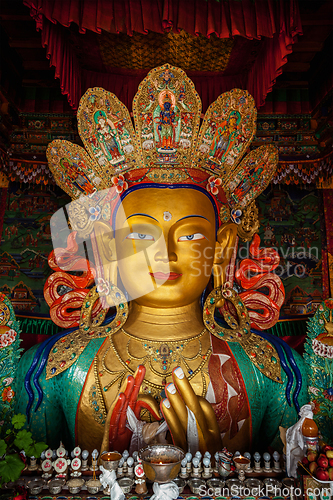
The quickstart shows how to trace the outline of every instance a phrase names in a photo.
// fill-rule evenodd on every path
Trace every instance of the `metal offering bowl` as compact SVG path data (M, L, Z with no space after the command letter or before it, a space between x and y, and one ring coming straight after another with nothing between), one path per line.
M143 449L139 452L139 456L142 460L145 474L148 479L161 484L170 482L178 475L181 465L181 461L185 458L185 453L182 449L172 445L151 445Z
M81 489L85 482L83 479L77 478L72 478L74 479L70 479L67 483L68 488L71 494L75 494L79 493Z
M45 482L44 480L39 478L35 478L35 479L30 480L27 485L29 489L31 495L38 495L42 491L44 484L45 486Z
M115 451L111 451L113 452L105 452L101 454L100 458L100 462L103 467L107 470L117 470L119 462L121 458L121 454Z
M52 495L59 494L62 490L62 489L65 484L65 479L57 478L55 478L48 481L48 486L49 490Z
M118 483L122 490L124 494L129 494L131 491L134 484L134 479L126 477L125 477L118 479Z
M233 458L233 460L237 469L240 470L244 470L248 467L250 463L250 459L247 458L243 456L239 455L239 456Z
M259 496L260 494L260 488L264 487L263 486L263 482L260 480L256 478L249 478L245 480L244 484L246 488L250 489L252 497L253 496Z
M90 494L96 494L100 489L102 485L98 479L88 479L90 480L86 481L85 485L87 489Z
M183 491L186 485L186 481L183 479L179 477L177 477L172 481L178 486L179 490L179 494L181 494Z
M271 487L276 488L282 489L282 483L274 478L265 478L263 481L264 484Z
M199 478L193 478L188 481L188 484L192 493L196 495L200 495L201 489L204 488L206 484L204 480Z

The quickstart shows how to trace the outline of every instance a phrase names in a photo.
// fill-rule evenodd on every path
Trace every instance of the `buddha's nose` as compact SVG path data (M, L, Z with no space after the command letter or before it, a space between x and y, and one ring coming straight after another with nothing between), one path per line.
M158 262L158 261L166 263L170 262L174 262L177 261L177 256L175 250L173 246L172 239L170 238L165 237L161 237L160 246L158 250L155 254L155 261Z

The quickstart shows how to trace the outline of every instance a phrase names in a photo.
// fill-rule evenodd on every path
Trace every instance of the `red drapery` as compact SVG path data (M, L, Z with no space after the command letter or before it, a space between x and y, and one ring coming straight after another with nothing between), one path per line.
M68 27L72 22L77 24L81 33L89 30L99 34L103 30L113 33L126 33L131 36L134 31L141 33L152 31L160 33L172 28L176 33L183 29L193 35L201 34L208 37L213 33L222 38L230 38L238 35L250 39L263 40L262 47L250 71L245 76L235 75L234 79L229 76L204 76L192 77L197 86L201 84L201 92L214 99L218 94L237 85L248 90L254 97L258 107L264 104L266 95L271 90L276 78L280 74L295 41L295 37L302 32L297 0L125 0L24 0L36 22L37 28L42 30L42 43L46 48L51 65L55 66L55 76L59 78L62 92L67 95L70 105L76 110L82 94L89 85L103 86L114 93L117 88L121 88L123 93L122 100L129 108L141 77L124 75L117 73L107 74L84 70L80 65L73 48L63 27ZM212 84L216 87L214 92L209 89Z

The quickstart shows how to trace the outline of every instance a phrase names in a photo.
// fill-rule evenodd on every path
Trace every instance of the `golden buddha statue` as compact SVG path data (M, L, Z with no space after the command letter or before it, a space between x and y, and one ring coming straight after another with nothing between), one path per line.
M245 91L236 89L221 96L209 107L199 131L201 103L192 83L182 70L166 65L151 71L141 84L133 102L134 130L128 111L114 95L102 89L89 89L81 100L78 112L79 131L86 150L62 140L53 141L48 148L48 160L56 181L74 200L66 208L71 229L67 249L55 249L48 262L55 271L45 285L45 295L51 307L51 315L58 323L71 329L30 350L22 358L17 379L25 379L24 387L18 388L18 410L27 412L31 430L52 445L60 439L90 450L95 448L124 450L130 446L132 433L127 425L130 409L139 421L145 422L144 429L157 429L162 420L166 421L171 440L183 448L217 451L223 446L244 452L252 447L281 446L278 435L279 426L288 427L296 421L298 406L307 402L306 371L301 358L278 339L252 329L265 321L268 328L276 321L283 296L283 288L277 276L267 271L279 265L275 253L252 247L260 266L260 287L266 274L270 295L248 290L238 296L233 286L238 237L250 240L258 227L254 200L273 178L278 154L273 146L264 146L244 156L255 132L256 112L252 97ZM96 115L106 117L111 136L103 135L104 149L100 149L96 134ZM74 167L79 180L63 173L64 157ZM237 116L237 127L226 137L223 124ZM112 145L120 150L109 158L104 152L112 138ZM79 240L83 241L87 259L77 253ZM256 303L250 315L242 299ZM63 283L71 290L62 297L58 291ZM88 183L95 189L81 195ZM219 144L219 154L215 155L214 144ZM83 270L81 277L69 272ZM88 252L85 240L89 240L92 248ZM159 106L168 96L168 106ZM115 306L115 316L108 315ZM262 316L256 309L264 309Z

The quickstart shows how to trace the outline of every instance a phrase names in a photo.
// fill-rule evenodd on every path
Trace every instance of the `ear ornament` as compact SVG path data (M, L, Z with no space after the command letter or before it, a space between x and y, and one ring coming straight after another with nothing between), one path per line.
M260 372L275 382L282 383L281 373L280 358L274 347L258 334L251 332L249 315L247 310L242 301L236 292L226 284L222 287L215 288L207 297L203 310L203 319L205 327L209 330L212 335L228 342L235 342L241 345L245 353L253 364L258 368ZM238 321L235 318L226 308L220 308L223 314L224 320L230 328L224 327L217 322L214 316L216 305L222 299L229 301L235 310Z
M78 358L91 340L110 336L122 328L126 321L128 316L128 304L122 291L115 286L104 281L92 288L86 296L82 304L80 317L79 328L58 340L54 345L52 350L48 358L46 369L46 379L51 378L68 369ZM104 308L92 321L92 310L97 300L101 299L103 304L105 296L111 297L116 309L116 314L112 321L108 324L103 324L109 307Z

